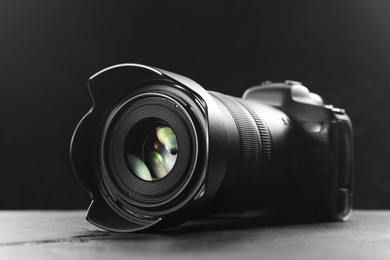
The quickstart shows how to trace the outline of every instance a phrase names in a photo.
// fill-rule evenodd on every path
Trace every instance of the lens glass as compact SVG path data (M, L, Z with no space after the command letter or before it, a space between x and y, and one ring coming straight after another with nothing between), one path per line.
M132 134L128 140L128 146L129 148L126 154L127 160L131 170L136 176L145 181L154 181L163 178L170 173L176 162L178 153L178 145L176 136L172 128L167 125L162 123L144 128L145 126L140 126L138 130Z

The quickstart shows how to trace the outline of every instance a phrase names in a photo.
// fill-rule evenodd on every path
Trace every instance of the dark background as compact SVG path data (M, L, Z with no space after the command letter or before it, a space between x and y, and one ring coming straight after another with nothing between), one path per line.
M314 92L324 96L327 102L346 109L353 121L355 129L355 155L356 161L355 208L390 208L390 136L388 132L389 123L390 39L390 1L219 1L136 1L101 3L94 1L25 1L3 0L0 4L0 94L1 117L0 138L0 209L49 208L85 208L90 200L73 177L68 157L68 149L73 130L79 120L88 110L91 104L86 83L88 77L107 66L125 62L141 63L173 71L193 79L206 88L240 96L245 89L262 81L291 79L303 82Z

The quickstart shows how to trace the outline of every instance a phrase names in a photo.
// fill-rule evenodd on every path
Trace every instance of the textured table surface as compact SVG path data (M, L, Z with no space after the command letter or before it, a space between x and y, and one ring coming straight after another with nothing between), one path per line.
M228 219L211 219L189 223L178 229L157 233L125 234L116 234L104 232L87 223L84 218L85 211L0 211L0 259L135 259L301 259L371 259L390 259L390 211L355 211L349 221L337 223L292 224L269 224L259 221L232 221Z

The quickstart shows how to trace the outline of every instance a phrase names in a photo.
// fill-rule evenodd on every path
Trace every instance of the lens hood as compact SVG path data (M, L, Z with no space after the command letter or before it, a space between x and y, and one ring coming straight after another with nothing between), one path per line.
M207 91L195 82L178 74L138 64L129 63L116 65L100 71L91 77L88 81L89 90L93 103L91 108L78 124L71 141L71 160L73 169L80 184L88 191L92 200L87 213L87 220L91 223L106 230L122 232L127 232L141 230L155 226L160 227L168 226L173 222L176 226L178 221L183 222L198 208L209 202L210 198L214 197L223 179L227 160L226 151L224 147L226 140L226 133L220 129L224 129L223 119L216 103ZM202 132L204 147L198 152L204 159L201 166L196 174L196 182L188 189L186 198L176 203L174 211L166 210L163 215L154 216L147 214L143 214L126 209L126 214L121 210L112 210L117 203L115 199L104 193L99 186L102 182L102 177L98 172L96 155L99 131L102 127L102 120L122 97L131 92L141 84L145 79L167 84L191 99L190 105L186 108L195 113L199 124L198 131ZM205 174L210 171L222 174Z

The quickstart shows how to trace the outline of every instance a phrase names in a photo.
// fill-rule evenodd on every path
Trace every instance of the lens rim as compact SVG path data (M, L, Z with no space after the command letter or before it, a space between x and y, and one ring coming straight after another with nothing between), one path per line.
M189 121L184 123L185 115L179 115L183 110L177 110L173 111L164 106L167 105L176 108L170 99L159 99L168 103L153 104L159 100L154 97L155 93L139 95L125 102L111 122L107 132L106 157L111 171L110 177L120 189L120 194L127 200L136 205L143 207L154 207L167 202L174 198L177 193L185 187L178 187L178 185L185 186L191 176L182 175L183 172L187 172L197 159L197 137L191 129L186 127L193 122ZM126 149L126 139L132 129L143 121L156 119L165 121L176 132L179 146L184 147L178 156L176 165L168 177L154 182L145 181L137 177L129 169L124 153ZM191 152L193 156L192 161L190 159Z
M121 215L142 216L161 216L176 211L187 203L199 190L205 180L206 174L207 157L208 153L207 148L207 125L204 112L198 105L200 103L184 93L180 86L154 85L150 85L147 87L143 87L141 91L127 95L123 102L111 109L104 120L102 130L99 136L99 140L98 168L99 188L103 194L103 198ZM140 202L129 196L118 188L118 186L110 172L107 161L106 150L109 130L116 117L122 113L126 108L138 100L146 97L155 97L161 100L167 101L171 109L175 111L180 111L176 121L186 126L190 133L190 137L184 138L192 141L191 161L187 169L185 170L187 178L181 181L180 189L176 189L172 196L163 200L151 202ZM141 181L145 183L157 183L165 181L166 177L152 182L144 181L138 178ZM177 128L171 126L173 125L169 120L165 120L172 128L176 135L178 134ZM183 144L177 143L181 148L181 155L183 152ZM156 110L152 110L154 115Z

